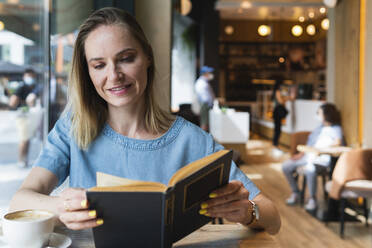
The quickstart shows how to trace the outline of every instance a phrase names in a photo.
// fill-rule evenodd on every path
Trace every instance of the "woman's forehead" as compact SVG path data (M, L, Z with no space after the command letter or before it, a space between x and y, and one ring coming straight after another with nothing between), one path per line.
M85 54L88 56L92 54L112 53L116 51L118 52L125 48L140 49L140 43L136 40L128 29L121 25L102 25L97 28L90 33L87 37L84 44Z

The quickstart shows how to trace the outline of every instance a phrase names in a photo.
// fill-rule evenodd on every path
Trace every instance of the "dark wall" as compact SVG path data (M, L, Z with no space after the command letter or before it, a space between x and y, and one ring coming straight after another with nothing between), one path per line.
M215 4L216 0L192 0L192 10L189 15L198 25L198 34L197 41L198 47L197 51L198 61L198 70L202 65L207 65L215 68L215 79L211 83L211 84L217 96L218 95L219 69L218 41L219 35L219 12L215 10Z
M134 10L134 0L124 0L126 1L120 0L94 0L94 7L95 9L99 9L105 7L115 7L123 9L127 11L133 15L135 15Z

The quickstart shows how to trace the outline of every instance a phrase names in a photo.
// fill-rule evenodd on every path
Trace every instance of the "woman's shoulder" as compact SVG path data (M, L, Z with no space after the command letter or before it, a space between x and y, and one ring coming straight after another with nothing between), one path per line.
M182 135L189 135L201 137L207 138L211 138L211 136L210 134L206 132L198 126L191 122L187 120L180 116L177 116L176 121L177 121L181 122L183 127L182 130Z
M70 129L72 124L72 114L69 112L63 112L59 118L56 122L54 126L56 127L57 126L67 129Z

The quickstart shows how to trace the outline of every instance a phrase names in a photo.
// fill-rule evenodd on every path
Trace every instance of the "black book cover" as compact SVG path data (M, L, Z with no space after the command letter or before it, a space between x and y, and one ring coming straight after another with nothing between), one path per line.
M168 248L172 246L172 243L177 241L211 221L211 218L199 214L200 204L204 201L208 199L210 192L228 183L232 156L232 151L229 152L209 164L196 172L178 182L172 187L165 192L105 192L87 191L87 197L90 204L90 209L96 209L98 218L103 218L104 224L93 229L94 239L96 248L127 247L145 248L152 247Z

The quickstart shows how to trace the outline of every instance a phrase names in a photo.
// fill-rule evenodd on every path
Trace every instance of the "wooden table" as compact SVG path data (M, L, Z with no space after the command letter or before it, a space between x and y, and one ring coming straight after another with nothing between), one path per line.
M315 148L310 146L304 145L298 145L297 148L298 151L303 152L309 152L319 154L326 154L330 155L334 157L338 157L343 153L352 150L352 148L351 147L343 146L339 146L324 148Z
M265 232L256 232L238 224L229 224L225 225L206 225L172 245L175 248L193 248L224 247L233 248L237 247L246 248L276 248L281 246L274 240L274 238ZM60 229L56 231L65 234L72 238L73 242L71 248L94 248L93 236L91 230L77 231L73 231L65 229Z

